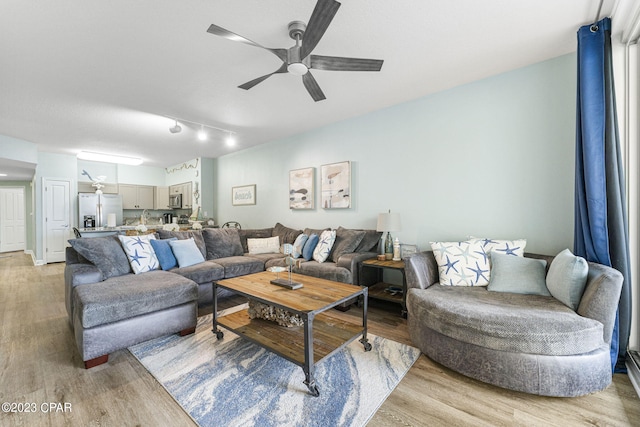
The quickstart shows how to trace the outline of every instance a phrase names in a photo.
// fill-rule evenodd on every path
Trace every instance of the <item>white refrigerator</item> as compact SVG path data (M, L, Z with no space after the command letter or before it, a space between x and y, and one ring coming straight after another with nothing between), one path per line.
M78 205L79 213L78 220L81 228L92 228L105 227L108 225L107 220L109 214L115 214L116 221L115 225L119 226L123 225L123 212L121 195L113 194L78 193Z

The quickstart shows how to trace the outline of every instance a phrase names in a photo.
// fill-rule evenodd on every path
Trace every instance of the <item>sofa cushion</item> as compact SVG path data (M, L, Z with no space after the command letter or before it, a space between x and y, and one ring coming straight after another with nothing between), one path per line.
M248 253L252 255L256 254L279 253L280 251L280 237L274 236L275 237L263 238L247 238Z
M381 239L383 233L375 230L366 229L368 230L361 230L366 232L362 240L359 244L354 251L357 252L376 252Z
M321 263L327 260L334 244L336 239L336 230L326 230L319 236L319 240L313 252L313 259Z
M117 236L110 236L91 238L81 238L69 240L70 245L82 256L96 266L102 274L103 280L113 277L124 275L131 272L131 268L128 257L125 253Z
M557 299L575 311L578 307L586 286L589 267L587 262L584 258L573 255L569 249L565 249L556 256L551 263L546 279L549 292Z
M598 321L580 316L551 296L525 295L511 293L489 292L483 287L454 287L435 284L425 290L411 289L408 296L414 311L408 314L424 320L424 326L456 340L496 350L521 353L559 356L581 354L596 350L603 345L603 325Z
M331 280L343 283L352 283L352 275L350 270L346 268L337 266L335 263L327 261L327 262L320 263L316 261L309 261L307 262L303 262L298 265L293 267L293 272L303 274L309 276L316 277L328 280Z
M179 240L183 240L193 238L195 242L197 247L202 254L203 258L206 258L206 246L204 240L203 235L201 230L181 231L171 231L159 229L157 232L160 239L167 239L173 237L177 238Z
M439 277L439 284L446 286L484 286L488 285L490 278L490 269L489 258L483 248L481 240L469 240L471 241L453 242L431 242L431 246L436 261L438 265Z
M262 260L248 256L235 256L231 257L228 257L216 259L214 263L221 265L224 269L224 278L230 278L264 271L264 263Z
M263 229L239 229L238 231L243 251L243 253L248 253L247 238L265 238L272 237L273 228L265 228Z
M319 239L319 235L312 233L307 240L303 248L302 255L303 258L308 261L312 259L314 251L318 243Z
M546 264L545 260L506 255L495 251L491 256L491 278L487 288L489 291L508 292L523 294L542 295L548 296L551 295L547 289L545 280Z
M338 262L338 259L344 254L354 252L356 248L360 243L366 234L365 231L353 230L346 229L340 226L336 231L336 237L329 258L334 262Z
M298 235L302 233L302 230L298 230L290 228L285 226L280 223L276 223L274 227L272 232L272 236L278 236L280 239L280 244L293 244Z
M198 287L196 283L179 275L163 271L157 270L140 275L129 274L110 278L97 284L89 284L76 286L73 292L75 312L84 328L89 328L130 318L197 300L198 296Z
M151 244L155 252L161 267L164 270L169 270L178 266L177 261L170 246L169 241L176 240L178 239L174 237L167 239L155 239L151 240Z
M155 270L160 268L160 265L154 249L151 244L151 240L156 240L154 235L150 234L149 235L131 236L118 236L130 263L132 269L135 274L143 273L149 271Z
M204 229L202 233L206 248L206 259L209 260L232 256L239 256L243 254L243 250L239 234L239 230L234 228L214 228L212 229Z
M193 238L181 240L173 240L169 242L173 252L178 262L179 267L185 267L203 262L205 260L198 248Z
M224 267L214 261L206 261L185 267L175 268L170 271L173 273L178 274L199 284L202 284L212 282L224 278Z

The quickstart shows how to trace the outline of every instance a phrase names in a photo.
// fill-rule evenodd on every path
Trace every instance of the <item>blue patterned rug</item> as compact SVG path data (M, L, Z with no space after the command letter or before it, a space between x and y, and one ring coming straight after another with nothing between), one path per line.
M312 397L303 383L304 375L302 368L245 340L226 330L223 341L217 341L211 330L212 314L199 318L195 334L184 337L173 335L148 341L128 349L164 387L191 417L201 426L361 426L366 424L420 355L419 349L369 334L373 350L365 353L362 344L356 340L342 350L316 364L316 382L320 391L320 397Z

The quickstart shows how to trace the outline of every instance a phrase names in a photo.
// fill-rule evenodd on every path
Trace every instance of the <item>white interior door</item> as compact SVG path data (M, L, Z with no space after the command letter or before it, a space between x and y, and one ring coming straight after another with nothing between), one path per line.
M25 250L25 213L24 188L0 188L0 252L7 252Z
M44 208L45 234L45 263L61 262L65 261L65 249L67 245L67 241L70 237L71 212L70 185L70 181L45 179L44 184L45 199Z

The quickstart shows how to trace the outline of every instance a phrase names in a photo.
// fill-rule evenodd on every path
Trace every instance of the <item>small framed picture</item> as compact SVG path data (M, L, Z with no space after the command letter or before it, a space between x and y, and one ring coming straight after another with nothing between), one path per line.
M401 244L401 249L400 247L401 253L401 259L404 259L403 260L407 257L418 252L418 249L416 245L406 244Z
M289 173L289 209L313 209L315 196L314 193L314 184L315 168L311 167L302 169L292 170Z
M253 185L249 185L232 187L232 206L249 205L256 205L256 186L254 183Z

